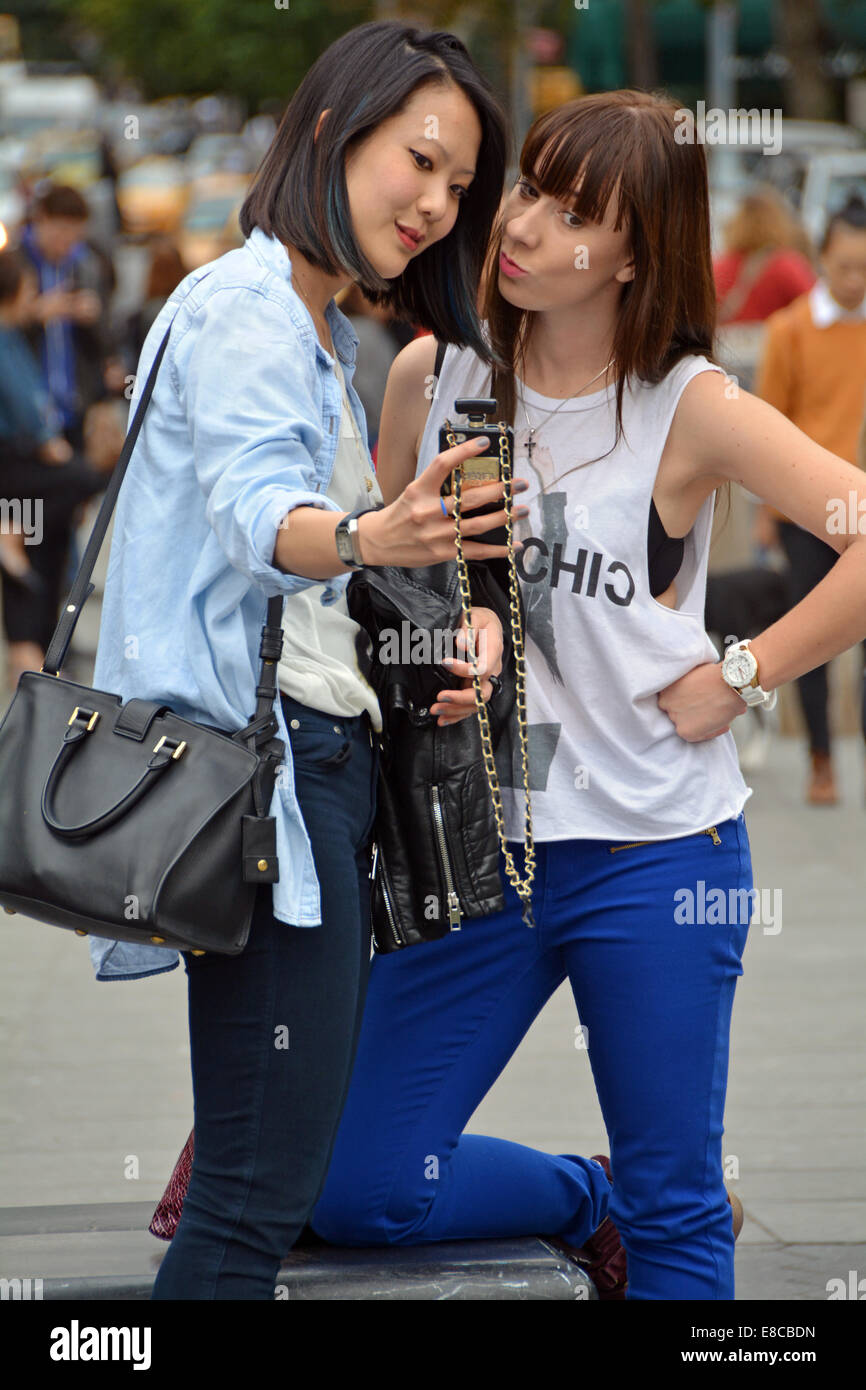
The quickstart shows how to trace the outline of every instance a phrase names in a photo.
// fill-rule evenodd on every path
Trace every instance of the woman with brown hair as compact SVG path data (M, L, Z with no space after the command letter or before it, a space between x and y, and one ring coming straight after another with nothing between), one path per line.
M718 358L746 389L751 389L764 339L764 321L774 312L786 306L813 286L817 277L810 260L811 248L806 234L782 194L769 184L751 188L724 229L725 250L713 263L718 300Z
M527 134L517 182L502 208L491 244L485 293L485 332L508 370L490 372L471 349L446 348L432 404L424 389L436 362L430 338L408 344L392 368L382 416L380 473L384 497L393 497L438 451L438 431L459 397L494 395L515 432L515 469L529 479L529 516L515 524L526 621L527 711L531 821L525 828L520 759L498 756L507 845L532 896L533 929L526 927L517 890L505 882L505 909L415 950L396 950L375 958L352 1083L313 1228L328 1241L361 1246L542 1233L579 1248L609 1213L626 1247L630 1299L732 1299L734 1236L721 1167L731 1009L752 910L752 870L743 807L748 797L729 724L752 703L772 703L778 686L866 636L866 537L830 536L841 559L811 596L751 642L732 644L722 662L702 623L714 493L731 480L786 507L804 527L824 535L827 497L866 494L863 474L810 440L768 405L734 388L712 359L715 313L705 155L701 144L676 142L674 102L633 90L581 98L539 118ZM612 1186L602 1162L462 1131L546 1001L567 976L571 983L610 1141ZM453 870L472 874L469 847Z
M719 301L718 320L720 325L741 322L762 321L812 287L817 277L809 258L811 249L808 238L785 199L772 185L757 185L746 194L724 230L725 251L716 259L714 268Z

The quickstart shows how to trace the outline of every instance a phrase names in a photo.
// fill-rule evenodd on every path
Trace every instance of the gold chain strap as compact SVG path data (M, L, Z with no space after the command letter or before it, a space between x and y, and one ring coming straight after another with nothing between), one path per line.
M513 537L511 462L505 423L499 422L500 473L503 482L509 569L509 602L511 633L515 660L516 702L525 803L524 827L525 843L525 879L521 880L506 842L499 781L493 753L487 707L482 695L480 678L478 674L475 632L472 626L470 589L460 527L463 465L454 470L453 481L455 536L462 609L467 626L473 672L473 683L485 771L491 795L499 840L508 877L523 905L523 919L527 926L534 926L531 901L535 867L535 854L532 827L529 780L528 741L525 695L525 662ZM448 444L453 447L457 444L450 422L446 421Z

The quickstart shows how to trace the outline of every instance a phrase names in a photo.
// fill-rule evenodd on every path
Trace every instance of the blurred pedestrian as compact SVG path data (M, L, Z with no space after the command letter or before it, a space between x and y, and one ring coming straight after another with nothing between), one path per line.
M808 255L809 241L785 198L772 185L757 185L747 193L724 230L725 251L713 261L718 303L717 319L720 356L746 389L751 389L754 370L763 345L764 323L768 316L810 289L817 278Z
M0 583L2 587L4 629L7 642L7 683L13 691L23 669L39 669L55 626L62 593L71 530L78 504L104 487L104 476L77 457L61 430L61 424L23 330L31 320L36 297L36 280L25 259L15 250L0 252L0 487L4 508L4 527L0 539Z
M718 301L718 322L722 324L763 320L811 288L817 278L808 256L808 240L794 212L780 193L770 185L760 185L749 191L724 229L725 251L713 261Z
M20 248L37 273L39 293L34 306L29 338L40 362L49 393L60 416L64 435L75 448L81 448L83 420L87 407L104 394L104 364L109 352L108 303L112 289L113 271L106 255L86 242L89 209L83 196L74 187L50 184L36 195L31 219L23 229Z
M812 290L775 314L768 320L766 344L754 389L825 449L863 468L864 458L858 455L858 442L866 404L866 203L854 197L827 222L820 250L821 277ZM839 556L832 546L764 503L756 517L756 539L764 546L780 545L789 560L791 606L798 603L828 574ZM822 664L798 678L797 686L809 737L811 772L805 799L812 804L835 804L838 799L829 734L827 666ZM866 681L861 700L861 727L866 741Z
M143 345L151 326L168 298L187 273L186 269L175 241L169 237L159 237L152 241L149 250L149 263L144 297L142 303L127 319L124 332L123 353L133 373L138 362Z

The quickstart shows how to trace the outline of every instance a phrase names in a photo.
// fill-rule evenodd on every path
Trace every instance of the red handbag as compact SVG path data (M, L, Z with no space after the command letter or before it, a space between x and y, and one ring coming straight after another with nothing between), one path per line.
M192 1166L194 1147L194 1130L191 1131L179 1156L163 1195L156 1208L148 1229L154 1236L167 1241L171 1240L179 1222L185 1197L188 1189Z

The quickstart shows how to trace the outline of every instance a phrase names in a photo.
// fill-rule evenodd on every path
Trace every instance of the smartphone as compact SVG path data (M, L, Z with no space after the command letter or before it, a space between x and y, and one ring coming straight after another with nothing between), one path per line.
M460 444L484 435L490 441L488 450L479 456L464 460L461 468L462 476L461 499L465 499L470 488L500 480L500 447L501 431L497 425L486 424L486 417L496 414L498 404L494 398L457 398L454 404L455 413L468 417L468 425L452 426L447 418L439 433L439 451L443 452L454 446L447 436L452 435L453 443ZM507 529L503 526L473 537L472 541L503 546L507 543ZM496 513L502 509L502 499L465 513L466 517ZM514 439L512 427L505 426L513 479ZM443 482L441 490L443 496L451 495L453 488L454 469Z

